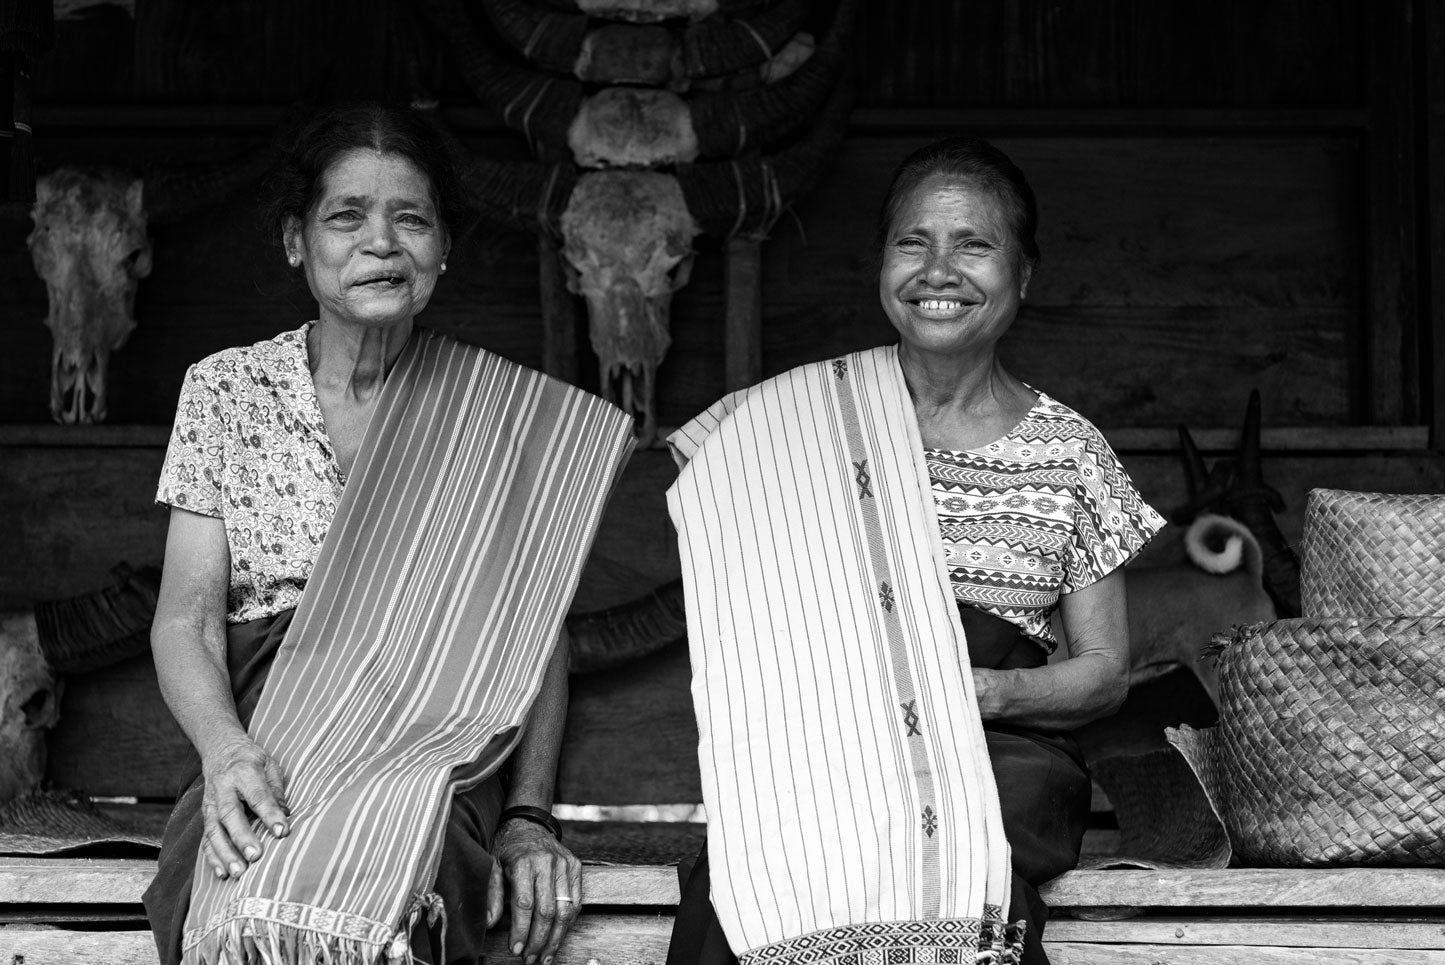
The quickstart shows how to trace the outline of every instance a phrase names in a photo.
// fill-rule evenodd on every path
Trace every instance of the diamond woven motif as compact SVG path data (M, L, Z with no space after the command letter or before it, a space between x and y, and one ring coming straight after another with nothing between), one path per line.
M886 612L892 612L895 605L895 597L892 585L885 581L880 585L879 594L880 604Z
M856 472L855 479L859 488L859 498L861 499L873 496L870 486L871 480L868 471L868 460L864 459L865 460L853 462Z
M922 827L926 835L931 837L936 833L938 825L937 814L930 805L925 807L922 813L923 822Z
M917 700L913 699L899 705L904 712L904 722L907 727L907 736L921 736L920 719L916 709Z
M841 379L845 377L847 372L847 360L843 358L839 358L832 361L832 365L836 378Z

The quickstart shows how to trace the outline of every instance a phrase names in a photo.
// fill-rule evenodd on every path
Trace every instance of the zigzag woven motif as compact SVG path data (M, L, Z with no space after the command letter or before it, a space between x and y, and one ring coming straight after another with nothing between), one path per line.
M962 451L927 449L925 453L949 573L957 600L1009 621L1051 651L1056 646L1049 620L1061 592L1086 587L1128 560L1164 522L1143 500L1097 428L1072 410L1042 394L1029 415L1006 436L977 450Z

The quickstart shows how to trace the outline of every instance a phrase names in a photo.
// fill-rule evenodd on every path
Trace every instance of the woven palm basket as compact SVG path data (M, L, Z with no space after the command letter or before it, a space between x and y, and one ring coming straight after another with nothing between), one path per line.
M1237 629L1231 640L1219 643L1220 724L1206 731L1181 730L1170 736L1201 780L1239 861L1279 866L1350 864L1391 865L1445 865L1445 574L1445 497L1365 494L1317 490L1310 495L1302 552L1302 595L1306 617Z

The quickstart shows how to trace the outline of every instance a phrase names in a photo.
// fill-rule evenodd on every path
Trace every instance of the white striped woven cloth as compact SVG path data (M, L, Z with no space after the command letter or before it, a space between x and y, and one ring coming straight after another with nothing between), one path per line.
M1003 962L1018 954L1017 936L1006 928L1010 861L959 616L953 601L916 418L893 346L798 368L719 402L668 439L683 469L668 495L683 564L713 900L724 934L744 965L767 963Z
M452 793L489 777L514 747L575 590L608 494L632 447L631 423L623 412L594 396L445 336L418 331L390 374L291 630L275 660L250 733L286 769L293 829L238 879L217 880L199 855L184 944L186 962L334 963L410 962L407 934L420 916L438 913L432 887Z

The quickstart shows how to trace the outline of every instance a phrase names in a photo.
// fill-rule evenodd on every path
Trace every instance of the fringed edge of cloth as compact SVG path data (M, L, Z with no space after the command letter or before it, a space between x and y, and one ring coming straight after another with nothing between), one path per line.
M997 917L934 919L862 923L832 927L748 951L739 956L739 965L792 965L806 961L810 965L849 965L854 962L871 961L874 956L887 953L889 964L950 963L957 965L1017 965L1021 962L1027 925L1023 920L1005 924L1000 913Z
M182 961L199 965L287 965L292 962L325 965L417 965L410 944L411 933L424 916L429 928L440 928L443 944L446 927L445 909L439 894L428 892L415 895L397 927L363 917L298 903L250 897L230 904L204 928L188 933Z

